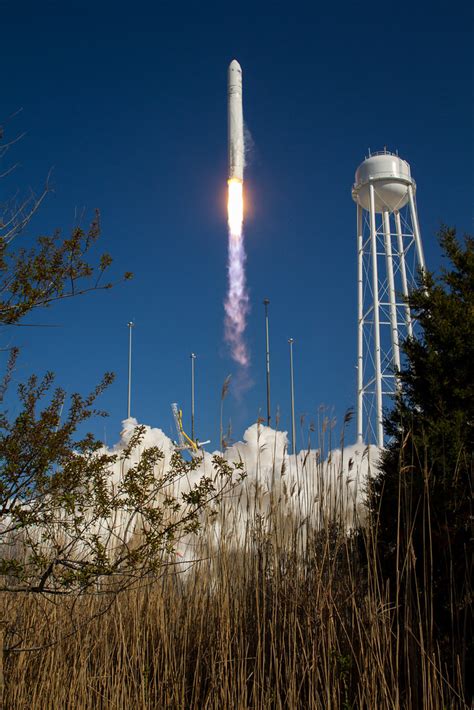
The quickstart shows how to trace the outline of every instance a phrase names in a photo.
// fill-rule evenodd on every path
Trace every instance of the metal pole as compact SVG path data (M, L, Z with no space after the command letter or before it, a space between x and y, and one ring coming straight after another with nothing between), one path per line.
M266 340L266 373L267 407L267 425L270 426L271 415L270 394L270 360L269 337L269 329L268 306L270 302L267 298L263 301L265 308L265 318Z
M291 393L291 413L292 435L292 454L296 454L296 441L295 418L294 388L294 379L293 356L293 347L294 339L290 338L288 341L290 348L290 371Z
M364 393L363 384L363 332L364 326L363 303L363 235L362 210L361 206L357 203L357 230L358 252L358 333L357 388L357 440L358 444L362 444L363 440L363 397Z
M372 260L372 269L374 309L374 341L375 351L374 355L375 369L376 405L376 425L375 429L377 445L383 447L382 395L381 351L380 344L380 330L378 274L377 235L375 217L375 201L374 186L371 182L369 186L370 204L370 216L371 238Z
M400 369L400 363L399 340L395 290L394 281L393 261L391 239L390 214L386 209L383 213L384 237L385 242L386 264L388 284L389 307L391 331L392 357L394 367L398 372ZM398 377L396 381L398 387Z
M412 184L408 185L408 190L410 210L412 223L415 239L419 264L422 271L425 271L425 263L423 249L421 239L419 226L417 212L414 195Z
M405 250L403 240L403 235L402 231L400 214L397 210L395 213L395 223L396 227L398 248L402 287L402 291L405 301L405 320L409 337L412 337L413 333L411 314L410 307L406 300L409 297L405 257Z
M194 442L195 440L195 363L196 355L192 352L190 356L191 360L191 437Z
M128 365L128 397L127 414L127 418L130 418L131 414L131 389L132 367L132 330L135 324L131 321L126 325L129 329L129 342Z

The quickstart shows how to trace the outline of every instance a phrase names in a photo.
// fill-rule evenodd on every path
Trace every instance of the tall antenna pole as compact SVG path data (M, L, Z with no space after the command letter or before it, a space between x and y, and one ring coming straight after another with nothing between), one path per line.
M129 342L128 365L128 397L127 414L127 418L130 418L131 414L131 388L132 366L132 330L135 324L131 321L126 325L129 329Z
M293 356L293 346L294 340L292 337L288 340L290 352L290 371L291 393L291 414L292 436L292 454L296 454L296 440L295 417L294 388L294 379Z
M195 440L195 363L196 355L192 352L190 356L191 360L191 437L194 442Z
M263 302L265 307L265 319L266 341L266 372L267 416L267 425L270 426L271 415L270 394L270 360L269 337L269 324L268 311L269 299L265 298Z

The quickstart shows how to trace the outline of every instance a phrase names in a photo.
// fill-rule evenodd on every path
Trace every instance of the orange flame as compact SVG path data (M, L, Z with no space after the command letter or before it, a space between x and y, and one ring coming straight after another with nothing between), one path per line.
M242 234L243 216L243 185L241 181L235 178L233 178L228 181L228 223L230 231L233 236L239 236Z

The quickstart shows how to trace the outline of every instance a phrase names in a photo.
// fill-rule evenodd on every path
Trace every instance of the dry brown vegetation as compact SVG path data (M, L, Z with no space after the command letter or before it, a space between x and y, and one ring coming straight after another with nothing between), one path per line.
M256 512L248 527L244 547L237 550L223 543L215 554L179 574L175 565L166 568L160 578L143 580L139 588L129 590L114 598L102 597L99 592L78 598L2 597L2 618L7 620L4 646L5 708L95 708L231 708L236 710L274 708L424 708L428 710L466 706L461 696L461 682L448 682L434 642L425 636L427 610L421 594L411 607L403 609L403 620L376 568L374 541L367 533L347 534L336 520L326 522L317 530L269 511L265 517ZM403 689L398 678L411 674L413 682Z

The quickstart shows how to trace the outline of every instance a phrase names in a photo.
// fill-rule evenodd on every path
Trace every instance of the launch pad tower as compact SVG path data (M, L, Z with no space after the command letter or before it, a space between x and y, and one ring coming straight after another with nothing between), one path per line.
M425 269L425 265L415 198L416 186L408 163L397 155L386 150L370 154L357 169L351 195L357 206L358 294L358 332L357 439L359 443L373 443L383 447L383 409L390 404L389 398L395 394L398 385L396 374L401 365L400 344L404 338L413 334L413 319L405 299L416 282L418 270Z

